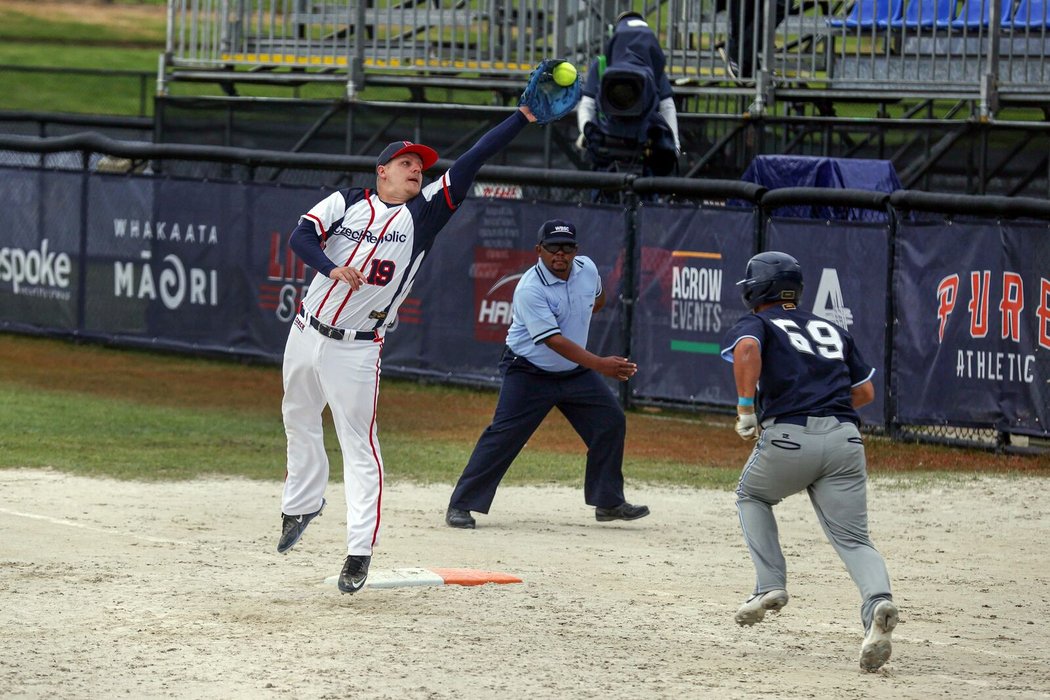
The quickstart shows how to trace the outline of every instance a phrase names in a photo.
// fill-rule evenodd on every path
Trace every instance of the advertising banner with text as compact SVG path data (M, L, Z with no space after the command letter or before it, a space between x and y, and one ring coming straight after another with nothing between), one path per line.
M76 330L79 296L81 229L82 175L75 173L23 170L0 170L0 208L4 213L3 233L0 237L0 320L17 328L29 329L38 327L61 331Z
M741 277L754 245L755 217L751 210L674 207L645 207L639 212L638 259L638 297L633 318L631 354L640 367L631 384L632 395L639 398L731 406L737 402L731 366L718 355L725 333L745 311L734 283Z
M895 288L898 320L895 342L895 370L898 380L898 419L903 423L991 426L1003 431L1045 436L1050 430L1050 278L1050 231L1045 223L954 221L950 227L940 223L928 225L902 223L897 244L898 272Z
M288 237L301 215L330 193L323 189L3 168L0 202L8 218L0 245L0 329L77 334L129 344L254 355L280 362L292 317L313 274L288 248ZM773 218L765 223L765 249L789 252L800 261L805 275L804 308L849 330L866 361L875 367L876 402L860 412L867 423L883 424L887 411L894 422L988 427L1023 434L1048 435L1050 407L1050 232L1046 223L979 221L897 222L896 260L888 259L890 224ZM468 382L498 383L497 365L511 318L512 294L522 274L537 262L536 230L548 218L564 218L576 224L581 254L595 261L605 286L607 306L593 318L588 349L599 355L624 354L625 210L621 207L474 197L464 203L439 236L386 339L383 368ZM640 369L627 387L635 398L731 407L736 402L731 366L718 356L726 332L745 311L737 285L755 248L756 220L754 210L647 204L637 211L636 292L629 353ZM887 377L886 343L891 268L894 308L893 377ZM887 390L897 391L892 411L886 410Z
M243 186L211 183L204 197L202 183L101 176L91 178L88 197L88 248L84 329L87 333L126 336L173 345L216 350L237 350L246 298L234 282L244 270L245 230L245 202Z
M886 341L889 262L888 257L889 225L851 221L837 221L773 218L766 225L766 249L786 252L798 260L803 270L804 286L801 307L849 332L864 360L877 371L872 380L875 388L875 400L859 412L865 423L879 425L885 424L885 399L890 380L886 372Z

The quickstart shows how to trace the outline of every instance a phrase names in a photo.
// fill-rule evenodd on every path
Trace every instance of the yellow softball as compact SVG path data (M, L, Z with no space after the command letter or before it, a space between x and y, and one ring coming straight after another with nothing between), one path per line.
M571 85L576 81L577 75L577 70L570 62L562 62L553 69L552 76L555 83L563 87L567 87Z

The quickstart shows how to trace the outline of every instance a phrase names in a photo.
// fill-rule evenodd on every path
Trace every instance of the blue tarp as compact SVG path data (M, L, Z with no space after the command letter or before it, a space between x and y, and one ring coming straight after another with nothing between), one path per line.
M740 179L772 189L792 187L813 187L868 190L889 193L903 188L891 161L867 159L847 159L806 156L763 155L755 158ZM864 209L806 205L785 207L776 209L776 216L821 219L839 219L869 221L881 221L886 218L883 212Z

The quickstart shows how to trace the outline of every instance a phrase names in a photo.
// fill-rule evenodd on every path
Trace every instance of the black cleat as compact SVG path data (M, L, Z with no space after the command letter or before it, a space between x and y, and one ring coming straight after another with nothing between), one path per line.
M346 559L342 570L338 580L338 589L344 593L354 593L364 587L367 577L371 556L349 555Z
M449 506L447 510L445 518L447 525L454 528L467 529L474 529L476 525L475 519L471 516L470 511Z
M277 548L278 553L286 553L301 539L302 535L310 521L321 514L326 504L326 500L322 498L322 503L317 512L294 516L282 513L283 523L281 536Z
M650 514L649 507L642 505L635 505L625 502L613 508L605 508L597 507L595 511L595 516L597 521L605 522L616 520L637 520Z

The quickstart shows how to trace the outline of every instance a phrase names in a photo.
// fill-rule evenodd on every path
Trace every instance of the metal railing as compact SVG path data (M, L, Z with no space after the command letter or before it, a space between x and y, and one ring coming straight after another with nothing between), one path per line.
M353 2L346 0L170 0L166 51L173 66L184 68L248 67L285 68L318 73L315 77L344 73L351 93L363 83L363 72L392 75L421 72L431 76L457 76L464 73L501 78L528 73L539 60L552 55L584 57L599 49L604 27L612 18L583 4L566 0L542 0L538 2L471 2L441 3L434 0L407 0L403 2Z
M1045 86L1050 80L1050 22L1045 3L1037 0L670 0L631 3L620 0L457 1L418 0L169 0L167 46L159 77L161 92L167 80L198 79L215 71L234 73L235 80L298 81L342 81L351 97L368 81L450 84L488 88L502 81L518 83L541 58L562 57L583 66L600 52L616 15L626 9L641 9L657 35L668 59L667 70L679 94L736 95L752 98L751 112L760 112L777 100L842 98L880 100L888 95L945 97L978 101L981 116L992 116L1002 101L1027 103L1047 101Z

